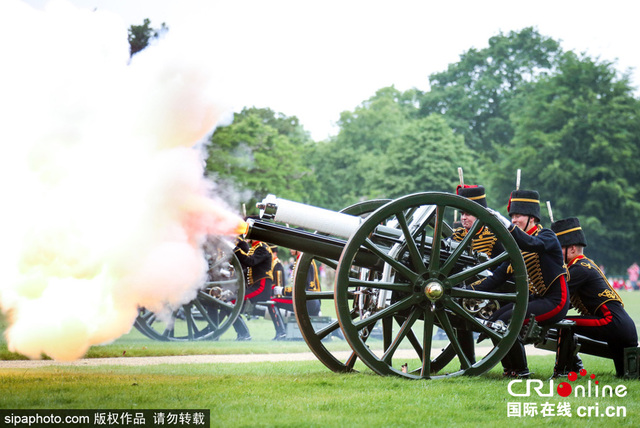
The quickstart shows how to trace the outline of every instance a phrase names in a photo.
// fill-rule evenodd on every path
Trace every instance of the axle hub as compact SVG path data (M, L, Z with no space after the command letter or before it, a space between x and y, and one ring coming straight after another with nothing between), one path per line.
M424 289L425 294L429 300L434 301L438 300L442 297L444 293L444 289L443 285L439 282L435 281L432 281L427 283Z

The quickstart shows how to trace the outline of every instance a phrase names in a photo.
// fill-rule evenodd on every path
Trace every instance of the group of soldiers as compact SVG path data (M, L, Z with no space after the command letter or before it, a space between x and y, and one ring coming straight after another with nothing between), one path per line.
M456 194L472 200L489 210L510 232L521 251L527 270L529 293L525 324L533 317L539 325L553 324L564 319L572 321L571 334L576 334L607 343L612 354L617 376L622 377L624 373L624 348L638 346L636 325L624 309L622 300L595 262L583 255L587 240L578 218L572 217L553 222L550 230L540 225L540 198L538 192L533 190L516 190L511 193L507 208L510 219L487 207L485 189L481 186L459 185ZM502 362L505 377L525 378L530 375L524 345L517 340ZM495 235L488 227L484 225L472 240L472 249L493 258L503 251ZM470 285L473 290L492 291L503 285L513 273L512 265L505 261L493 271L491 275ZM454 230L453 239L461 241L476 219L470 214L462 212L460 228ZM492 320L507 322L511 319L515 303L508 303L492 314ZM462 347L465 353L472 353L468 334L460 333ZM574 371L582 368L582 363L576 354L568 369ZM575 316L566 316L572 306L581 315Z

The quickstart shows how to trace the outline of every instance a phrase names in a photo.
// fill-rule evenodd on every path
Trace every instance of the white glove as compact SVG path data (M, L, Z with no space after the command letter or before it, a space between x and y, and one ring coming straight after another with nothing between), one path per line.
M508 229L512 226L512 222L508 219L506 218L498 212L490 208L486 208L493 216L497 218L504 227Z
M281 286L276 286L272 289L274 297L275 296L281 296L283 292L283 287Z

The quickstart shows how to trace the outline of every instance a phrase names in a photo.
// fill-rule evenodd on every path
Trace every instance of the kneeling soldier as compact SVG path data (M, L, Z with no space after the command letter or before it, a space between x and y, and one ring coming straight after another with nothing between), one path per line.
M564 260L569 269L569 285L572 307L579 312L581 316L570 316L566 318L575 322L574 333L593 339L606 342L612 353L617 376L621 378L624 374L624 347L637 347L638 343L637 331L635 324L623 307L622 300L595 263L584 255L584 249L587 245L585 235L582 229L578 218L573 217L557 221L552 224L552 229L557 235L562 247Z

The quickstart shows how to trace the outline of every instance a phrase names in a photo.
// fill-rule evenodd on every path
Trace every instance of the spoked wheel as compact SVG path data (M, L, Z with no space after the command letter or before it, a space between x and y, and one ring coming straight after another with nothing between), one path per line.
M368 216L344 248L337 269L334 297L338 319L345 337L356 354L367 366L380 375L394 375L417 379L462 375L479 375L489 370L504 357L516 340L526 315L528 292L526 271L520 250L510 234L493 215L476 203L452 194L431 192L411 195L389 202ZM485 275L503 262L511 263L514 273L512 290L498 293L474 291L464 287ZM506 251L492 259L470 253L471 239L484 226L490 227ZM478 313L465 309L470 301L497 302L513 305L513 314L509 324L489 322ZM461 243L447 242L444 232L453 218L454 210L470 213L478 219ZM356 264L356 255L363 252L375 254L378 260L372 267ZM467 339L474 334L488 337L478 344ZM443 335L435 336L436 326L444 331ZM371 337L376 330L380 330L380 338Z
M303 253L297 261L294 273L295 279L293 291L293 302L296 319L302 336L311 350L322 363L334 372L347 372L352 371L357 358L353 351L342 352L330 350L325 342L337 336L342 337L342 335L338 321L334 320L328 325L321 327L314 326L312 318L309 314L308 303L327 300L333 301L334 297L333 291L307 291L307 277L314 264L317 266L324 265L325 271L335 272L337 265L337 261L307 253ZM364 217L389 201L385 200L372 200L353 205L340 211L346 214Z
M148 337L159 341L183 341L214 340L220 337L236 320L240 313L245 294L245 284L242 268L238 260L233 253L227 254L219 253L209 270L209 280L203 289L199 290L196 299L182 306L172 313L169 320L162 320L154 313L143 308L139 310L139 314L134 324L137 329Z

